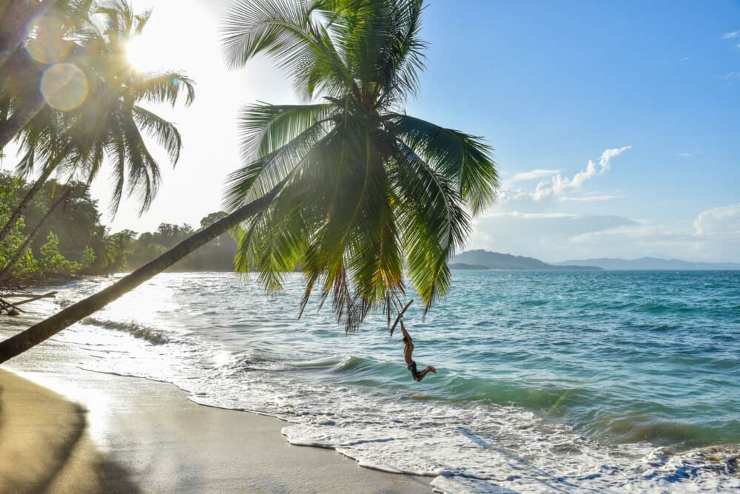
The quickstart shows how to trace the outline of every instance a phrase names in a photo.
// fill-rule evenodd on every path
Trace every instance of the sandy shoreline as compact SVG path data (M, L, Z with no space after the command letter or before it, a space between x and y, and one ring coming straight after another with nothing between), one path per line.
M91 494L101 492L137 492L137 487L131 483L125 471L98 450L89 436L85 409L50 390L7 371L0 370L0 492L38 492Z
M252 413L208 407L191 402L183 391L171 384L133 377L126 377L83 370L78 365L88 357L82 350L86 343L63 332L0 368L0 492L51 492L83 494L95 492L118 493L144 492L337 493L431 493L430 478L388 473L362 468L354 461L332 450L290 445L280 432L286 423L275 418ZM50 308L39 302L28 305L28 312L14 318L5 318L0 326L0 337L5 338L32 324ZM56 485L49 481L51 477L68 479Z
M77 370L73 376L46 372L21 372L21 377L0 371L2 413L0 425L0 492L28 492L46 488L50 492L135 492L137 485L141 492L365 493L430 493L429 478L390 474L359 467L355 462L331 450L292 446L279 433L284 423L278 419L245 412L212 408L195 404L173 385L146 380Z

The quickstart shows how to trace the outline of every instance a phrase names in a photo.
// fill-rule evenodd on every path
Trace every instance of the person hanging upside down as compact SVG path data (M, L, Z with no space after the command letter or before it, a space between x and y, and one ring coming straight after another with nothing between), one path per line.
M418 371L416 362L413 360L412 356L414 348L414 345L411 337L405 328L403 321L400 321L400 325L403 336L403 340L405 345L404 352L404 358L408 368L416 382L421 382L428 373L436 373L436 369L432 366L428 366L420 372Z

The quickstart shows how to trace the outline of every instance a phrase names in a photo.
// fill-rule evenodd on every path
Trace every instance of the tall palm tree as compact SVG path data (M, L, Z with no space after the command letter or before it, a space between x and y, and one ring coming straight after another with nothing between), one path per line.
M47 103L40 89L42 77L46 68L53 64L79 53L78 31L90 23L89 14L93 0L4 0L5 9L0 14L0 91L0 151L20 133L27 123L46 107ZM42 22L53 18L54 22Z
M34 1L14 0L9 6L2 22L4 30L12 30L18 21L12 17L22 17L23 9L41 16L23 20L23 46L15 47L0 76L0 149L14 138L24 141L20 148L26 148L26 155L19 165L26 174L32 171L34 164L34 145L43 135L48 142L54 142L61 128L64 114L49 106L41 90L44 73L56 63L71 62L76 67L81 65L85 51L80 34L89 27L91 2L87 0L63 0L56 2L46 2L41 9ZM0 229L0 241L5 237L31 199L58 165L64 153L57 152L53 160L48 157L39 177L14 210L9 220Z
M57 0L41 0L37 1L29 0L4 0L0 8L0 68L2 68L13 55L13 54L23 43L27 37L31 28L33 19L43 14L57 3Z
M323 99L314 104L281 106L262 104L247 108L242 118L245 166L231 176L226 197L232 213L98 293L73 305L0 344L0 362L9 359L96 311L168 267L203 244L239 224L241 236L237 267L259 269L261 279L270 290L280 288L281 272L301 263L307 280L303 306L316 286L323 300L331 295L336 316L352 330L374 306L390 311L404 291L403 267L428 308L449 286L450 276L447 261L468 234L470 217L492 202L498 181L490 150L480 139L406 115L401 108L406 97L416 91L424 44L419 38L422 0L354 0L274 1L237 0L227 16L224 40L231 64L239 67L261 52L270 55L292 75L299 89Z
M138 72L127 63L124 47L132 37L140 35L149 18L149 14L137 15L126 1L120 0L106 4L97 10L99 25L92 26L85 35L84 56L80 57L78 65L84 69L89 91L87 97L78 108L64 112L47 106L32 119L22 133L20 141L24 155L18 167L21 174L28 175L41 163L41 173L16 207L6 223L0 230L0 241L5 237L44 182L60 168L71 173L83 173L88 184L94 179L106 159L113 165L115 183L111 207L116 212L126 186L129 194L140 194L143 212L149 207L157 191L160 176L158 164L151 154L142 134L147 134L166 149L173 164L177 164L182 144L181 137L175 125L143 107L142 103L169 102L173 107L183 95L188 106L194 99L194 85L185 75L175 72L148 74Z
M428 308L449 287L450 277L447 260L464 241L471 226L466 204L474 215L491 202L497 179L489 148L478 138L403 113L403 101L418 88L418 72L423 66L423 42L419 40L422 0L320 0L313 2L257 2L244 0L235 2L226 26L225 41L231 65L240 66L259 53L269 53L309 97L320 96L322 100L313 104L283 106L260 104L246 109L241 120L245 151L251 158L246 166L232 175L228 198L232 206L254 198L285 180L283 190L269 208L245 224L237 264L243 270L257 269L267 289L280 289L282 273L301 263L307 281L301 308L316 288L322 301L332 295L334 310L349 330L354 329L372 308L382 305L388 314L401 306L400 298L405 290L403 272L405 266L411 283Z

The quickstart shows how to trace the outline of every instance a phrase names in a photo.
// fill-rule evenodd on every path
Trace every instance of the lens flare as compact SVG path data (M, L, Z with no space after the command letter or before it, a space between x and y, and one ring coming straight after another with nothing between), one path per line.
M53 16L43 16L33 21L33 36L26 45L26 49L30 56L36 61L43 64L51 64L60 62L66 59L73 45L71 42L64 39L63 22L59 19Z
M88 93L88 82L86 76L76 65L69 63L61 63L50 66L44 73L41 83L41 91L48 105L60 111L70 111L80 106L86 98Z

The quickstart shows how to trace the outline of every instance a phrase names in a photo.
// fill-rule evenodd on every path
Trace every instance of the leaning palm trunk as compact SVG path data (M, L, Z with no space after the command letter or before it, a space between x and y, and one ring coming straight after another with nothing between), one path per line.
M39 231L56 209L68 198L73 189L69 188L62 193L60 197L56 200L45 214L37 223L21 245L16 251L13 256L0 271L0 285L6 279L17 262L23 255L27 247Z
M95 294L69 306L51 317L0 343L0 364L20 354L51 337L62 330L92 314L168 268L178 261L215 238L221 235L241 222L266 209L279 191L278 186L266 195L237 209L232 213L195 234L137 270L125 276L110 286Z
M58 2L55 0L43 0L36 2L29 2L21 0L10 0L7 10L4 13L2 25L0 27L0 68L2 68L12 56L15 51L20 47L28 35L31 27L31 21L38 16L42 14Z
M41 189L44 184L56 168L60 161L56 161L46 167L42 173L23 197L11 214L7 222L0 230L0 242L2 242L8 234L22 214L30 202Z

